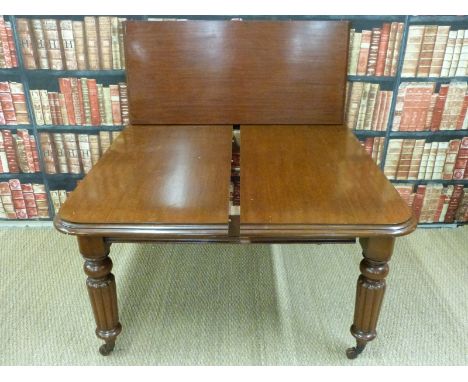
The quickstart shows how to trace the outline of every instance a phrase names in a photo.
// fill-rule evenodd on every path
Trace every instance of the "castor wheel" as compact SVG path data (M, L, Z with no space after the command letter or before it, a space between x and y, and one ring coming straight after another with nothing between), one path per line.
M104 356L106 356L110 354L113 350L115 345L115 343L104 343L99 349L100 354Z
M358 356L364 349L366 345L367 344L359 344L355 347L349 348L346 350L346 354L348 359L356 359Z

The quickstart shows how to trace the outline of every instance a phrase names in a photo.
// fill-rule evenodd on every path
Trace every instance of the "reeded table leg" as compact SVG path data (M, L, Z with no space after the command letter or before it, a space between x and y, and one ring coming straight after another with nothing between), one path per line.
M99 350L102 355L108 355L114 348L116 337L120 333L122 328L118 318L118 313L115 280L114 276L111 272L112 266L112 262L109 256L110 244L106 243L102 237L84 237L78 237L80 252L85 259L84 270L88 277L86 282L97 327L96 334L99 338L104 340L105 344L101 346Z
M373 340L376 336L376 330L377 322L385 290L385 278L388 273L388 262L392 254L395 241L393 237L373 237L371 238L362 238L359 240L363 250L364 259L360 262L360 268L361 274L358 279L357 285L354 321L351 330L352 335L356 338L357 346L352 348L347 349L346 355L350 359L354 359L363 351L368 341Z

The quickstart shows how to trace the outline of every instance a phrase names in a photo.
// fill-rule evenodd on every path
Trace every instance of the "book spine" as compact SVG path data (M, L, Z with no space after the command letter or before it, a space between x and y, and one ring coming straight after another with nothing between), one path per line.
M457 35L457 31L449 31L449 34L443 60L441 72L440 76L442 77L446 77L449 75L451 63L452 61L455 44Z
M85 100L83 92L82 83L83 79L78 79L77 77L76 81L77 85L78 98L79 102L79 106L78 110L80 110L81 118L82 125L85 125L87 120L86 117L85 104Z
M26 171L22 171L24 172L31 173L35 172L35 163L34 158L33 149L31 145L30 137L27 130L19 129L17 131L17 136L22 140L25 154L26 158Z
M0 198L1 204L2 204L5 211L5 214L8 219L15 219L17 218L14 206L13 205L13 201L11 192L9 184L9 182L0 182Z
M13 67L13 63L10 51L10 46L8 40L8 36L5 23L3 16L0 16L0 45L1 43L3 49L3 53L4 67L7 68L11 68Z
M463 185L457 185L454 186L452 195L448 204L448 206L444 221L444 223L453 223L455 218L455 214L460 201L463 197Z
M386 50L386 54L383 75L386 76L390 76L391 72L393 57L396 40L396 35L398 27L398 23L397 22L393 22L390 24L390 28L388 40L388 45Z
M13 35L11 23L9 22L5 22L5 26L7 35L8 44L10 52L12 64L13 69L14 68L18 67L18 61L16 48Z
M4 140L2 132L0 130L0 173L8 173L10 172L9 169L6 152L5 149ZM1 205L1 200L0 203Z
M80 79L81 83L81 87L83 103L85 118L85 125L92 125L91 114L91 108L89 95L88 86L88 79L86 78L82 78Z
M129 124L129 110L128 99L127 84L123 82L121 82L117 85L119 86L120 106L121 112L122 124L125 125ZM373 101L375 104L375 100L376 94L373 95L374 97ZM377 84L376 83L377 91L379 86L378 84ZM372 106L371 105L373 111L373 104Z
M419 221L424 200L424 198L426 190L426 185L418 185L413 204L413 213L418 222Z
M439 129L442 130L455 130L456 128L457 120L462 108L463 104L464 96L466 92L467 86L467 82L451 82L448 91L443 112L441 118Z
M99 109L99 113L101 124L105 124L106 122L105 109L104 102L104 98L103 85L101 84L97 84L98 103Z
M350 30L349 34L348 61L348 66L347 64L348 71L348 75L351 74L351 64L353 48L354 40L355 29L353 28L351 29Z
M377 62L379 46L380 45L381 33L381 29L379 28L373 28L372 30L371 39L368 58L367 65L366 75L372 76L375 75L375 71Z
M38 69L50 69L49 63L46 45L45 37L43 27L40 19L31 19L31 24L33 32L34 38L35 48L37 53L38 61Z
M11 96L13 103L15 111L16 118L16 122L18 125L25 124L29 124L29 118L26 103L26 98L24 92L23 84L16 82L10 82L10 86Z
M76 125L76 122L74 104L72 90L71 78L59 78L59 85L60 91L64 98L65 102L66 113L68 117L68 121L70 125Z
M369 53L371 41L372 31L366 30L362 30L361 41L360 50L359 54L357 68L357 75L366 75L366 71L367 67Z
M456 139L450 141L448 146L446 158L442 172L442 180L452 180L456 160L461 141L460 139Z
M357 68L360 51L362 33L356 32L355 31L353 38L352 51L351 49L350 57L349 74L352 75L356 75L357 73Z
M49 96L47 90L39 90L40 97L42 109L44 120L45 125L53 125L52 114L52 109L49 100Z
M32 152L34 167L34 172L41 172L41 168L40 164L38 151L35 137L33 136L35 135L31 135L29 136L30 144Z
M33 43L33 39L31 31L32 29L29 20L25 18L18 18L16 21L18 35L20 43L20 47L23 59L23 64L25 69L38 69L37 58Z
M388 123L390 114L390 110L393 96L393 92L391 91L386 91L387 95L385 101L385 105L382 122L381 121L380 127L380 131L385 131L387 128Z
M29 173L31 172L28 165L28 161L26 153L26 151L23 140L18 136L15 134L13 134L13 140L15 143L15 155L21 172L24 173Z
M125 63L124 44L124 26L123 24L126 20L126 18L119 18L118 21L119 22L118 26L119 46L120 51L121 65L120 69L125 69Z
M394 50L392 58L392 62L390 75L395 76L397 71L400 54L401 43L403 35L404 25L404 23L398 23L397 31L396 33Z
M422 159L423 152L424 150L425 142L424 138L419 140L415 140L414 149L411 156L410 164L407 179L410 180L414 180L418 179L418 175Z
M92 166L94 166L98 161L100 157L99 138L97 135L89 135L88 137L90 154Z
M458 66L460 56L463 43L464 35L464 31L462 30L458 30L457 33L454 47L453 54L450 66L449 75L450 77L455 76Z
M70 125L67 111L67 107L65 98L64 94L60 93L58 93L58 98L60 114L62 119L62 124L65 125Z
M442 119L442 114L444 109L447 96L448 92L449 85L447 84L441 84L439 92L436 103L435 102L434 110L432 118L431 131L435 131L439 130L441 121Z
M439 142L432 142L429 154L426 168L425 172L425 176L424 179L428 180L432 179L433 172L438 148Z
M48 97L48 101L50 108L51 113L52 125L58 125L58 116L59 110L57 110L55 103L54 96L54 92L49 92L47 93Z
M463 127L463 123L466 117L468 108L468 92L464 95L462 106L459 116L457 117L456 126L456 130L461 130Z
M356 124L355 129L358 130L362 130L364 127L364 123L367 106L370 90L372 84L367 82L363 84L363 89L360 101L360 103L358 111Z
M70 78L70 83L72 103L74 118L73 116L74 123L71 124L78 125L83 125L83 123L82 114L85 112L80 108L82 108L82 104L80 100L79 87L79 80L76 78ZM69 116L71 115L70 113Z
M30 90L31 101L33 107L36 124L41 126L44 125L44 120L41 103L40 95L39 90Z
M42 19L42 28L43 28L46 45L48 60L50 69L55 70L63 70L64 68L61 45L60 40L57 20L53 19Z
M59 173L69 173L67 158L65 153L65 149L63 137L61 133L53 133L53 137L56 155L58 168Z
M384 23L381 30L380 40L379 44L376 64L375 71L375 76L383 76L385 68L387 51L389 43L391 24L389 23Z
M121 66L121 62L119 42L119 21L117 17L112 17L111 20L111 40L112 62L112 69L117 70L122 68Z
M101 123L99 108L98 92L96 80L94 79L88 79L87 82L88 93L90 108L90 113L91 125L95 126L99 126Z
M348 110L346 118L348 129L355 129L356 124L357 120L358 111L362 94L364 84L361 82L354 82L350 84L351 88L351 91L349 99L348 106L347 110Z
M109 86L110 90L110 94L112 110L112 114L113 124L116 125L121 125L122 123L121 115L119 90L119 86L117 85L111 85Z
M459 148L454 167L453 175L453 179L458 180L464 179L465 171L468 164L468 137L463 137Z
M100 154L101 156L109 149L111 141L110 132L106 131L100 131L99 134Z
M75 52L78 70L84 70L88 69L86 50L85 36L84 25L83 21L72 21L73 37L74 35Z
M22 190L20 181L17 179L10 179L8 182L10 187L12 200L17 219L28 219L27 211L23 193Z
M414 149L415 141L414 139L406 139L403 141L401 153L396 173L396 179L403 180L408 179L409 171L411 163L412 154Z
M398 131L400 130L402 114L403 110L406 92L407 88L409 87L410 83L401 83L399 86L394 112L393 120L392 131Z
M65 60L66 70L78 70L78 64L76 54L75 40L74 39L72 21L70 20L60 20L60 29Z
M88 174L91 169L93 165L91 157L91 152L90 147L89 138L87 134L78 134L78 143L80 152L81 162L84 174Z
M428 161L430 153L431 146L431 142L427 142L424 144L423 155L422 153L421 163L419 168L419 172L417 178L420 179L425 179L425 174Z
M371 122L370 130L378 131L379 127L379 123L381 116L383 113L383 111L385 103L386 91L378 91L375 104L375 109L373 113Z
M52 202L55 214L57 214L60 208L60 203L58 190L50 190L50 195Z
M74 133L63 133L63 140L67 162L70 173L74 174L78 174L82 173L79 148L78 147L76 136Z
M84 19L85 32L86 48L88 55L88 64L90 70L97 70L101 69L99 57L98 37L97 30L96 21L95 17L91 16L85 16Z
M447 142L439 142L437 150L436 157L435 161L432 175L432 179L442 179L442 172L443 170L448 148L449 143Z
M41 148L43 154L45 169L46 174L57 174L57 162L56 155L53 148L53 143L51 137L49 133L41 133L39 136Z
M429 76L432 77L440 77L443 63L450 30L450 26L437 26L437 32L434 46L432 56L431 67L430 65Z
M110 88L108 87L103 87L103 96L105 112L105 125L113 125L112 103L111 98Z
M101 69L108 70L112 70L112 52L111 29L111 18L106 16L101 16L98 18L99 34L99 48L100 55Z
M409 28L407 45L404 59L402 73L402 77L415 77L417 72L417 68L423 40L424 32L424 26L420 25L411 25Z
M431 130L433 115L436 103L438 98L438 94L437 93L433 93L435 94L432 94L427 113L426 120L424 126L424 130L426 131Z
M0 103L5 121L6 125L17 125L17 119L14 105L12 95L10 89L10 82L0 82Z
M386 163L385 162L384 173L388 179L395 179L397 171L403 144L403 139L391 139L388 145Z
M428 77L430 71L432 60L435 43L437 34L437 25L426 25L424 29L424 35L421 47L417 69L417 77Z
M6 125L6 121L4 113L2 107L1 98L0 101L0 125Z
M38 217L38 213L36 205L36 203L33 191L32 184L28 183L24 184L21 184L22 191L28 218L36 218Z
M47 218L49 217L48 206L47 195L45 190L45 186L42 184L33 184L32 186L35 200L37 208L38 216L40 218Z
M468 72L468 29L464 31L464 35L461 49L458 63L456 71L455 76L466 76Z

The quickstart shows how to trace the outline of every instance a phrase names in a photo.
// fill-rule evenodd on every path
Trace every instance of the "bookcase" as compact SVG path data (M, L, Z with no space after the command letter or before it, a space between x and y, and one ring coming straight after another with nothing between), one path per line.
M459 70L447 76L432 75L438 68L430 68L431 59L435 62L433 51L437 51L440 66L446 53L435 47L451 31L468 31L468 16L255 16L111 16L113 24L103 29L101 17L94 17L97 46L85 46L88 56L94 50L101 55L101 69L92 69L88 59L86 70L68 64L68 53L78 54L78 47L66 41L66 21L85 22L85 16L3 16L7 27L2 40L0 66L7 66L4 51L9 37L10 57L7 61L16 61L17 67L0 68L0 83L21 84L25 97L16 96L17 103L24 99L24 108L21 123L0 124L1 143L5 152L5 131L7 139L12 139L16 150L31 147L30 172L0 172L0 195L7 209L13 210L8 219L5 210L0 221L9 221L13 218L24 220L51 220L68 192L72 191L123 127L125 120L125 84L125 70L122 63L108 62L103 66L103 52L106 48L115 62L113 40L118 19L159 21L192 19L197 20L349 20L351 24L346 120L358 138L409 204L426 218L419 226L454 226L465 224L468 219L468 177L462 174L462 179L453 179L446 168L440 169L440 162L444 167L447 156L456 162L464 137L468 137L468 129L463 124L463 115L468 105L468 90L460 84L468 83L468 70L464 60L468 60L468 32L457 34ZM69 124L66 117L72 97L68 98L61 81L72 78L79 82L83 78L96 80L87 83L89 89L97 83L100 90L121 84L118 101L121 119L115 118L108 123L107 106L100 95L98 106L88 106L87 118L97 115L97 121L84 120L79 124ZM56 55L63 60L59 69L30 69L30 57L24 47L24 19L32 26L32 20L56 20L60 45L49 47L53 52L41 47L51 63ZM428 113L437 113L437 106L430 107L430 101L435 102L444 91L455 92L457 85L463 95L449 102L456 104L462 128L434 128L430 124L423 126L422 118L429 122ZM56 171L50 171L51 150L61 149L55 138L74 141L77 162L67 163L63 172L58 163ZM418 151L420 157L417 163L421 167L424 148L430 151L431 146L436 156L440 150L438 166L441 176L433 179L411 167L411 155ZM50 119L56 113L54 123L45 123L38 114L39 90L46 90L48 94L57 94L57 104L51 98ZM440 217L442 207L454 216L446 221ZM17 190L10 189L17 179L24 187ZM360 61L365 55L360 51L364 46L368 49L364 65ZM28 206L28 199L31 207L26 214L15 211ZM411 62L412 54L420 46L416 59ZM407 77L409 64L415 75ZM91 104L90 95L79 93ZM33 44L36 56L38 61L38 46ZM100 38L109 41L110 46L103 44ZM70 172L73 163L78 163L78 167ZM468 159L468 147L462 154ZM29 185L35 186L36 194ZM443 169L447 174L443 179Z

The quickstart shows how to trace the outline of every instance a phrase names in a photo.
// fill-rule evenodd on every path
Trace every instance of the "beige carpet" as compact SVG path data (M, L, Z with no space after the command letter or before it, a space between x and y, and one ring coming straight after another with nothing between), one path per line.
M181 245L115 244L111 250L116 278L123 329L112 356L102 357L98 352L100 341L93 335L95 327L85 285L85 277L75 240L46 227L42 228L0 228L0 340L0 365L276 365L468 365L468 227L442 230L421 230L398 240L388 279L388 287L378 328L378 336L357 360L349 361L345 356L345 348L355 344L349 330L353 315L355 286L361 257L359 245L243 245Z

